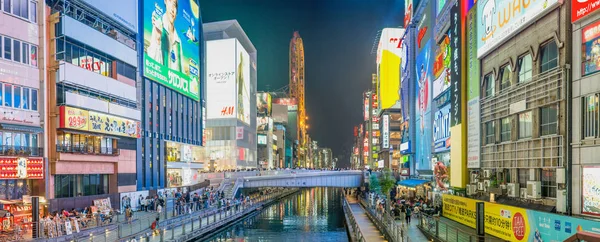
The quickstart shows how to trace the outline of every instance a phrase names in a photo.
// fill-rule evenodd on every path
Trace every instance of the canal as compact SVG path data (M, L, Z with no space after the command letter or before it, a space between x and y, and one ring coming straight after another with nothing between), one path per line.
M276 203L265 208L258 214L236 223L228 227L212 237L203 239L198 241L222 242L231 241L309 241L313 242L340 241L348 241L347 235L344 225L344 216L342 206L341 196L343 192L341 188L312 188L300 190L298 193L287 197Z

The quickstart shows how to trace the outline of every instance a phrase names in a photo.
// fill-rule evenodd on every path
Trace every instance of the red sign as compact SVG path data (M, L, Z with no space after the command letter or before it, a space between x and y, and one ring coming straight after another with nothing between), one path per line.
M358 135L358 128L356 125L354 128L354 137L357 137Z
M517 240L521 240L523 239L525 235L526 227L525 228L526 223L524 220L524 218L521 213L517 212L513 218L512 225L513 233L515 237Z
M599 9L600 9L600 2L596 0L573 0L572 2L571 0L572 6L571 5L572 11L572 15L571 13L572 22L575 22L582 18Z
M274 104L284 105L289 106L298 105L298 103L296 99L294 98L275 98L277 99L273 99L272 102Z
M599 35L600 37L600 21L596 21L598 22L593 23L590 25L589 25L582 30L582 42L585 43L592 40L596 39Z
M0 158L0 179L44 179L44 164L42 158Z

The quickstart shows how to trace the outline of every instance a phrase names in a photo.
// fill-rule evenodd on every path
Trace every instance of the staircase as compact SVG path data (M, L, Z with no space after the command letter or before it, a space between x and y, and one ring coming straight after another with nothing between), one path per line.
M235 189L235 180L231 180L226 182L223 189L224 195L225 198L229 198L233 199L235 195L234 193L236 192Z

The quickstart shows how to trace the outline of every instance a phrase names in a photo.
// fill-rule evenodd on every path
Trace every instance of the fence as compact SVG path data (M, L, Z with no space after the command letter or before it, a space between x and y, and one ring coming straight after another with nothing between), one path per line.
M353 241L361 242L366 241L362 232L359 227L348 203L345 197L346 196L342 196L342 200L343 202L342 204L344 212L346 218L349 223L351 231L351 235L354 239Z
M445 222L441 221L439 216L433 216L425 214L421 214L421 218L419 220L419 225L418 225L422 232L428 233L431 236L436 237L439 241L450 242L468 242L491 241L502 241L502 240L487 236L480 236L475 233L465 231L457 227Z
M401 241L410 242L408 233L405 228L401 226L396 224L394 218L387 213L381 213L377 212L375 207L361 197L359 199L361 203L367 212L367 214L381 232L385 234L388 239L392 241Z

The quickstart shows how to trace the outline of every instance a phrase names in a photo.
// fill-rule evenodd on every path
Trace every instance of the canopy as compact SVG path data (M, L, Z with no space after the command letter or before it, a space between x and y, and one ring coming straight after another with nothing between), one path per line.
M417 186L422 185L430 181L426 180L412 179L408 179L406 180L402 180L397 182L397 185L409 187L413 188Z

